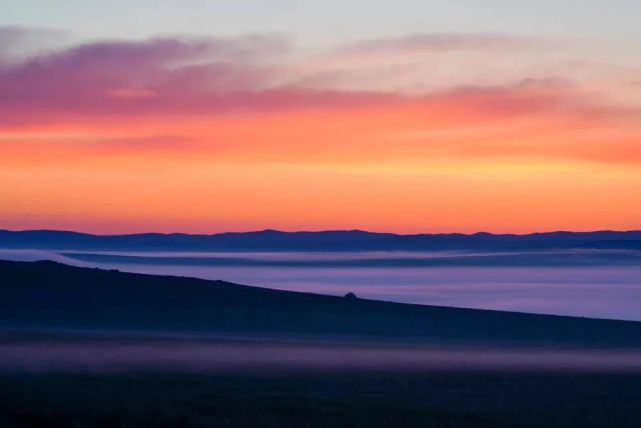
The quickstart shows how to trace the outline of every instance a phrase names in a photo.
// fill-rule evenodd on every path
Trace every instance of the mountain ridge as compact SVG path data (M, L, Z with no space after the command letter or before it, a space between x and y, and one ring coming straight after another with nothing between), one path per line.
M97 235L79 232L46 230L0 231L0 248L67 250L71 249L98 250L124 250L157 251L161 250L246 251L396 251L404 250L413 251L471 250L475 251L573 249L608 249L641 250L641 231L610 231L574 232L562 231L525 234L498 234L479 232L473 234L451 233L425 234L401 234L355 230L343 230L286 232L270 229L246 232L227 232L211 234L161 233L148 233L113 235Z

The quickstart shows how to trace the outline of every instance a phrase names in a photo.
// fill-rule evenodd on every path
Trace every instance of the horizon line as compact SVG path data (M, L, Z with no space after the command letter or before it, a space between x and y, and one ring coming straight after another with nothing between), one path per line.
M486 231L468 232L428 232L406 233L365 230L363 229L332 229L310 230L283 230L267 228L263 229L256 229L241 231L229 231L206 233L172 232L145 232L123 233L98 233L73 230L59 229L8 229L0 228L0 232L24 233L25 232L52 232L77 234L106 237L123 236L148 235L160 235L169 236L173 235L196 236L214 236L228 234L277 233L287 234L306 233L323 233L342 232L346 233L353 232L372 234L403 236L440 235L451 235L474 236L481 235L504 236L526 236L544 234L564 233L577 234L604 233L630 233L641 232L641 229L615 230L617 229L599 229L578 231L576 230L552 230L520 233L508 232L490 232Z

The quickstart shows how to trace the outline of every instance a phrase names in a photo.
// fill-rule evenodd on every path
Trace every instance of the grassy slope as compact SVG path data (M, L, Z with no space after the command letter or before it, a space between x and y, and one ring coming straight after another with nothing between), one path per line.
M214 281L123 273L114 271L77 268L51 262L24 263L0 261L0 327L45 327L99 329L261 334L335 335L439 341L496 342L600 346L641 346L641 323L526 314L401 304L272 290Z

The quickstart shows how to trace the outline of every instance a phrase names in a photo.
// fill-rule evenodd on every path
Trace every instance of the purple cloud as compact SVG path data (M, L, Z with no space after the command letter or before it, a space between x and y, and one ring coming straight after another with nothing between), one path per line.
M381 100L394 95L311 90L280 83L282 66L279 62L288 49L286 40L276 36L251 36L229 39L164 38L141 41L117 41L89 43L32 57L17 63L0 63L0 113L5 124L43 121L47 114L93 114L180 113L213 113L241 109L267 109L303 106L320 106Z
M139 41L110 41L87 43L32 56L21 61L5 62L0 58L0 124L7 126L73 120L80 117L197 114L213 115L243 110L256 111L270 111L280 109L326 108L420 101L439 103L443 98L469 106L478 104L483 110L505 115L547 111L561 105L569 105L568 109L590 111L578 91L573 90L569 82L534 85L512 85L482 88L472 87L448 88L440 92L413 96L401 95L392 91L374 91L335 89L319 89L307 80L290 72L290 64L285 57L289 52L289 42L282 37L266 35L222 39L202 38L162 38ZM437 49L456 49L528 44L530 40L500 35L432 35L413 35L408 38L366 42L345 49L395 48L404 46ZM6 30L0 33L0 46L8 45L20 38L28 37L24 30ZM313 76L314 70L312 66L306 75Z

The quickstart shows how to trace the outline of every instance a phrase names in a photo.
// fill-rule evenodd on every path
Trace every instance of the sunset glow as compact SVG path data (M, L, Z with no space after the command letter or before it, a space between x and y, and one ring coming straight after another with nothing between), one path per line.
M602 49L608 42L597 34L564 35L520 34L510 28L470 33L443 29L410 34L345 37L345 42L296 41L296 34L276 35L270 32L236 36L219 35L201 28L177 37L149 29L152 34L82 35L82 29L62 28L60 41L34 26L0 27L0 226L11 229L72 229L98 233L159 232L210 232L272 228L287 230L357 229L403 232L526 232L548 230L638 229L641 224L641 64L634 50L619 42L616 49Z

